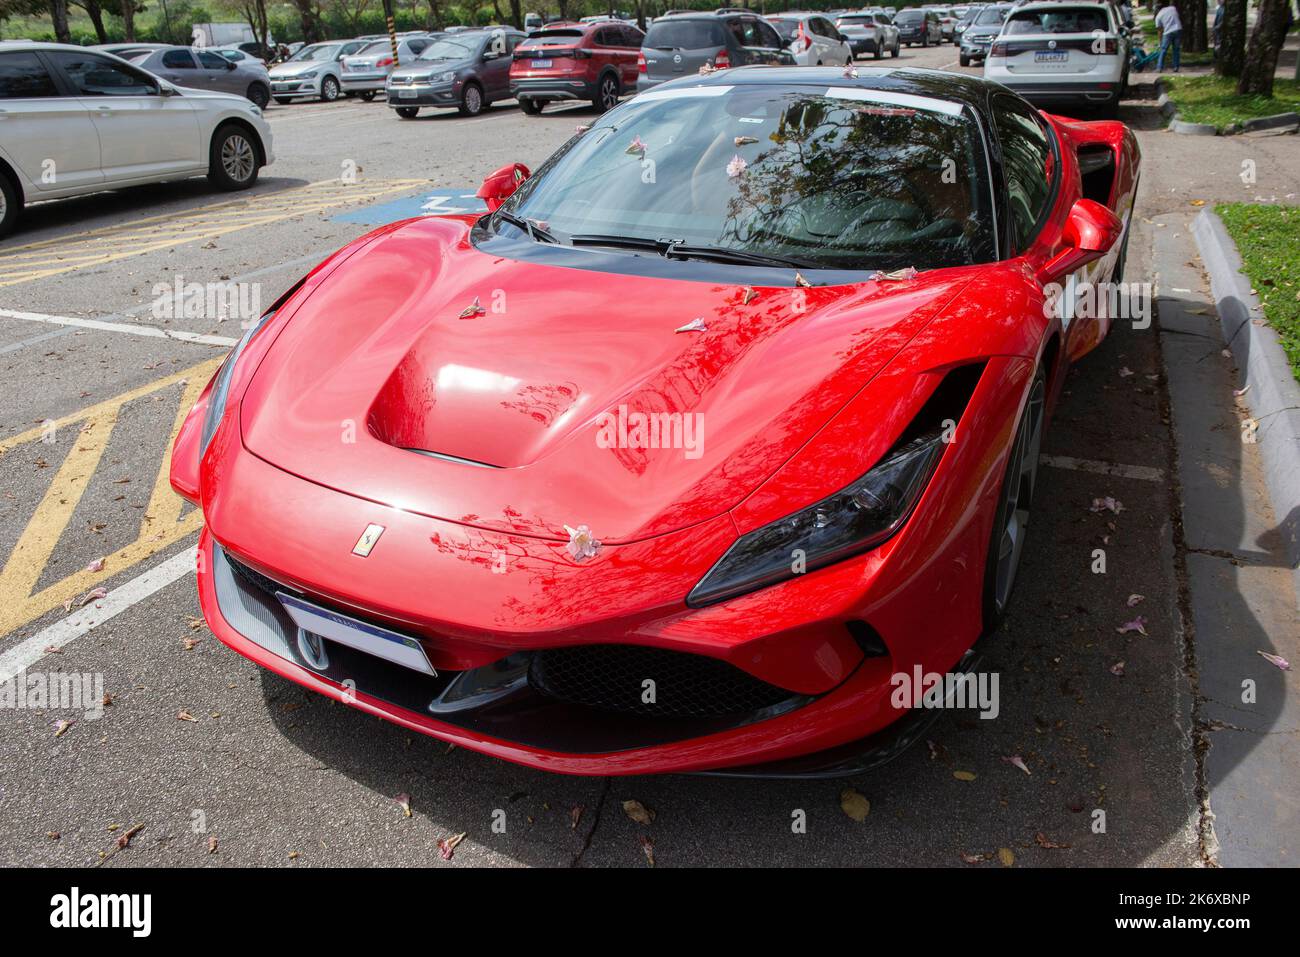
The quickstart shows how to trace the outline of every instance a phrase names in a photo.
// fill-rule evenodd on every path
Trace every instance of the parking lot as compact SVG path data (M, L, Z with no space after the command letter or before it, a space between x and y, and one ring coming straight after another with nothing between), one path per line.
M1214 781L1205 764L1196 646L1187 630L1192 601L1163 335L1124 322L1073 373L1043 449L1047 458L1021 580L1008 624L987 643L986 668L1003 676L1000 721L944 714L915 748L876 772L848 781L765 781L694 777L583 779L534 772L413 734L277 679L222 646L201 623L190 556L202 517L168 488L169 446L182 416L240 332L238 321L165 314L159 291L193 282L251 283L264 308L318 260L375 225L422 213L478 208L473 194L484 175L513 160L534 167L595 114L588 106L552 107L534 118L507 101L472 119L448 109L401 121L381 101L271 105L277 159L249 193L215 194L202 179L34 206L0 252L0 663L103 676L106 707L97 719L27 708L0 711L0 865L638 865L651 850L657 865L1189 866L1215 859L1205 801ZM1138 130L1145 159L1126 278L1153 282L1179 268L1182 309L1204 309L1210 295L1187 253L1187 218L1206 202L1300 195L1300 164L1293 138L1200 140L1162 131L1150 83L1136 83L1120 117ZM908 50L885 64L961 70L952 45ZM1224 507L1258 494L1248 446ZM866 821L853 821L839 806L846 786L871 801ZM1130 596L1139 596L1146 634L1116 631L1136 614ZM623 811L632 799L655 812L651 825L638 824ZM1119 514L1091 510L1099 496L1121 500ZM1236 175L1247 158L1260 170L1249 187ZM1205 361L1231 377L1218 348L1206 348ZM449 864L437 842L464 833ZM1094 548L1106 548L1107 572L1092 572ZM1232 395L1225 390L1216 411L1232 416Z

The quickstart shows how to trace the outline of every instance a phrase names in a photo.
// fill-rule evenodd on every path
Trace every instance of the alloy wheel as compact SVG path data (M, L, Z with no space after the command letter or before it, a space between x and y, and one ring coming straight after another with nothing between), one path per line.
M607 76L602 82L601 87L601 107L606 110L611 109L618 103L618 86L616 81L611 77Z
M466 87L464 97L466 110L472 115L478 114L482 108L482 94L477 86L471 85Z
M1002 492L1002 502L998 512L1003 522L997 549L993 597L998 614L1005 609L1014 585L1028 528L1029 514L1035 485L1041 446L1045 400L1045 381L1037 377L1031 390L1012 450L1012 460Z
M255 169L256 161L254 149L246 137L240 133L232 133L222 142L221 153L221 162L224 171L229 178L237 183L244 183L251 177Z

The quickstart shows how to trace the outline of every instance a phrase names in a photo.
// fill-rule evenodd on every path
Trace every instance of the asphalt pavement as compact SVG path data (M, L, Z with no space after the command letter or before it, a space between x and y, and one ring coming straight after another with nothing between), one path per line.
M181 412L240 331L238 319L185 318L158 304L176 283L246 282L266 306L313 263L379 221L427 211L467 208L482 176L516 159L535 167L593 113L575 106L527 118L510 102L472 120L447 111L401 122L380 102L271 106L277 160L250 194L214 195L200 179L29 208L24 226L0 248L0 665L22 648L32 671L102 675L102 716L27 706L0 710L0 865L645 865L647 837L657 865L1198 866L1216 858L1197 661L1171 399L1159 324L1123 323L1073 372L1044 446L1046 458L1017 594L1007 624L988 641L984 667L1003 676L998 721L945 713L920 744L889 765L850 781L776 782L677 776L585 780L530 771L410 733L299 689L226 650L203 626L187 557L202 517L166 489L167 453ZM1204 202L1254 197L1294 203L1300 184L1294 139L1190 139L1160 131L1151 88L1139 86L1120 114L1138 130L1145 159L1126 279L1146 283L1171 267L1155 236ZM905 51L897 64L958 69L955 47ZM871 801L866 820L852 821L839 807L845 786ZM623 811L630 799L654 811L653 824L638 824ZM437 841L465 834L449 863L440 857ZM1116 630L1141 613L1147 634ZM1091 509L1103 497L1123 503L1118 513ZM1251 184L1238 176L1246 159L1257 169ZM1106 551L1106 572L1094 572L1095 549ZM1213 406L1231 411L1230 389Z

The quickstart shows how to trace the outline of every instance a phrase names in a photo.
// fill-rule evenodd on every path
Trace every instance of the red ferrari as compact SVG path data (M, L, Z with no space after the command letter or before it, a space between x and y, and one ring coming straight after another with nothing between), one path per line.
M1134 138L1120 122L1076 122L1042 114L996 83L931 71L751 67L683 78L627 101L576 134L532 175L517 163L484 181L488 214L420 218L388 225L354 241L311 271L247 330L184 423L173 450L171 484L204 511L198 586L206 620L224 644L272 671L358 709L474 750L550 771L596 775L699 771L780 776L858 771L887 758L913 738L926 709L895 704L893 675L959 672L1008 607L1027 530L1043 431L1070 364L1099 343L1111 320L1057 307L1056 285L1120 278L1140 158Z

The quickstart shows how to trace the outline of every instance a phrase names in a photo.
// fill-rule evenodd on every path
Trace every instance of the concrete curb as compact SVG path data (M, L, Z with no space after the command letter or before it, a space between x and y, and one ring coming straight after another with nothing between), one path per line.
M1158 95L1156 105L1162 116L1169 120L1169 129L1178 134L1204 136L1252 134L1261 135L1274 135L1294 133L1300 131L1300 113L1290 112L1246 120L1241 123L1230 124L1221 131L1212 124L1193 123L1182 120L1168 94L1167 84L1163 78L1157 78L1154 85Z
M1252 292L1249 281L1241 272L1242 262L1234 244L1218 216L1206 208L1193 221L1192 232L1209 276L1224 337L1245 377L1243 388L1250 387L1244 398L1258 424L1257 437L1282 546L1293 569L1300 567L1300 386L1292 372L1276 332L1263 322L1263 311L1258 297Z

